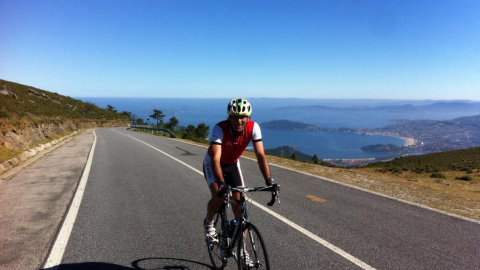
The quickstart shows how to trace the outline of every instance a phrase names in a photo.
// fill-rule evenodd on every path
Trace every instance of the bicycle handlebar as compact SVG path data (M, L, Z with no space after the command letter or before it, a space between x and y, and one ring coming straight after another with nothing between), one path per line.
M217 193L217 196L221 197L227 194L227 202L231 201L230 200L230 193L231 191L244 193L260 191L272 191L272 196L270 202L267 203L268 206L273 206L276 200L280 203L279 196L280 186L277 184L273 184L272 186L258 187L252 187L254 188L241 186L239 187L234 187L228 186Z

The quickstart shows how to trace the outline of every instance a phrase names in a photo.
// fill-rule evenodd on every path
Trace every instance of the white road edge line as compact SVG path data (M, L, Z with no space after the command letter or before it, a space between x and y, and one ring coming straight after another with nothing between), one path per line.
M86 165L81 178L80 182L78 186L73 200L68 211L67 215L57 236L54 244L51 250L47 260L43 268L47 268L58 267L61 263L62 258L73 228L83 196L90 171L91 167L97 139L96 134L94 129L93 131L94 137L94 141L89 154Z
M368 193L378 196L386 198L414 206L431 211L452 217L475 223L480 224L480 221L470 218L450 213L437 209L424 205L412 202L402 199L387 195L363 188L345 183L340 182L326 177L322 177L312 174L304 172L290 168L284 167L280 165L274 164L270 164L271 166L275 166L283 169L299 173L306 175L325 181L355 189ZM255 161L257 160L247 157L242 157Z
M253 204L288 225L320 244L336 253L351 262L365 270L375 270L375 268L369 265L332 244L325 240L319 237L313 233L298 225L279 214L252 200L248 200ZM203 175L203 172L202 172L180 160L157 148L141 140L129 135L116 131L121 134L127 136L144 144L165 155L187 167L200 174Z

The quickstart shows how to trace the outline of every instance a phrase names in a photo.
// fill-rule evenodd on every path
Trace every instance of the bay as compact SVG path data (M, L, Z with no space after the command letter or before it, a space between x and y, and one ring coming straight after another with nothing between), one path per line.
M309 131L298 131L280 130L262 129L263 140L266 149L275 148L281 146L288 146L300 152L310 155L316 155L320 159L360 159L391 156L391 154L385 153L373 153L360 150L362 146L376 144L385 144L404 145L406 141L398 137L374 135L363 135L355 133L337 132Z

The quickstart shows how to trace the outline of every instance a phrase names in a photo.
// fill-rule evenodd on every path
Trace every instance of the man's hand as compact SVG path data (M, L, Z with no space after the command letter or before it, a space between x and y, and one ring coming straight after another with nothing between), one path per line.
M272 186L274 183L274 179L272 178L267 179L265 180L265 184L268 186Z
M275 203L274 202L278 200L278 198L280 190L280 185L279 185L275 183L273 178L268 178L270 179L265 179L265 182L266 186L273 187L272 192L272 196L271 200L267 205L271 206Z
M226 194L227 188L226 183L222 181L223 182L217 183L218 188L217 189L217 196L220 197Z

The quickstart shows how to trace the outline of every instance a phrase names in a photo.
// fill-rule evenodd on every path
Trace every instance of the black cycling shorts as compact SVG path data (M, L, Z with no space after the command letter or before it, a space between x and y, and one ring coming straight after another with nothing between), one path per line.
M244 182L242 172L241 173L240 161L235 162L237 163L226 165L221 165L222 170L224 178L226 185L230 185L232 187L244 186ZM216 181L211 164L213 162L208 154L205 157L203 167L204 175L207 182L208 186L212 183Z

